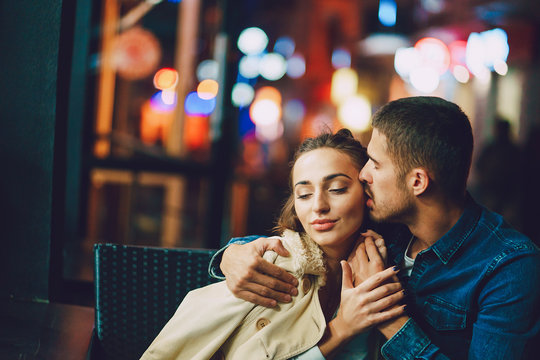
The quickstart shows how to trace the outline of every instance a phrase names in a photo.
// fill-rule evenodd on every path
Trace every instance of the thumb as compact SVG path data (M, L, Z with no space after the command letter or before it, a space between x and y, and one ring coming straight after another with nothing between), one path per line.
M279 255L284 257L288 257L290 254L286 248L283 245L280 238L278 237L271 237L269 238L265 238L263 241L263 249L264 249L263 253L268 250L272 250L278 254Z
M352 270L348 262L344 260L340 261L342 268L342 291L346 289L350 289L354 287L353 285L352 276Z

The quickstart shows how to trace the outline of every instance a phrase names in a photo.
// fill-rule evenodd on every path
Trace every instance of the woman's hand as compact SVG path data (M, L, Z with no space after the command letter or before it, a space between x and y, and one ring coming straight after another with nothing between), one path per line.
M273 250L281 256L289 256L288 251L284 248L278 236L268 238L260 238L249 243L241 245L232 244L224 251L220 267L226 278L227 286L235 296L249 302L267 307L274 307L279 302L290 302L293 296L298 294L297 290L298 280L292 275L278 266L268 262L262 258L266 251Z
M341 262L343 274L340 306L336 317L328 324L327 335L319 344L319 348L324 356L328 356L357 334L362 333L373 327L385 323L404 314L404 306L398 304L404 297L401 284L397 282L388 282L395 276L397 269L391 268L375 273L357 286L353 286L353 276L351 268L345 260Z

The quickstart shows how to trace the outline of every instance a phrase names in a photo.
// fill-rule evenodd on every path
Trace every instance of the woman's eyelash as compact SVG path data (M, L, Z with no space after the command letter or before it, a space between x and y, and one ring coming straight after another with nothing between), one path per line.
M303 194L301 195L297 195L297 199L305 199L309 197L311 195L309 194Z
M343 193L347 191L347 187L343 187L343 188L332 189L328 190L331 192L338 193Z

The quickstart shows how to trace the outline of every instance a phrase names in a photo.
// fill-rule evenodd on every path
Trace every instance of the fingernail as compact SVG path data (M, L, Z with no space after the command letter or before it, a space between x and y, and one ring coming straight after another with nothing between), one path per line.
M292 284L292 285L297 286L298 286L299 282L298 279L294 278L294 280Z
M285 302L287 302L287 303L291 301L292 301L292 297L289 295L285 295Z
M294 296L298 295L298 291L297 288L292 288L290 292L291 295Z
M393 269L393 271L397 272L398 270L399 272L399 267L398 266L394 266Z

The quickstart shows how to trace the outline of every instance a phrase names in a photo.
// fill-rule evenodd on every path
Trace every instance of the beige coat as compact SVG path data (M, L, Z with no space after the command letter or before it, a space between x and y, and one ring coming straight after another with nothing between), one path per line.
M289 304L279 304L274 310L252 304L234 297L223 281L189 292L173 316L142 356L142 360L172 359L207 360L213 357L217 359L286 359L299 354L316 345L323 335L326 327L326 321L319 302L318 291L325 281L325 269L322 252L318 246L306 236L300 237L298 233L285 231L283 245L291 252L291 257L281 257L271 250L265 254L264 258L287 270L299 279L299 293Z

